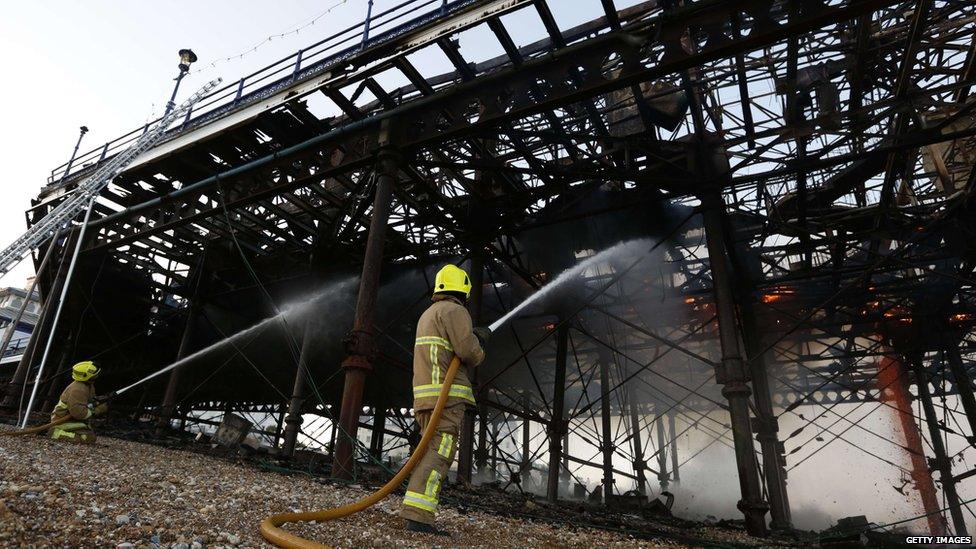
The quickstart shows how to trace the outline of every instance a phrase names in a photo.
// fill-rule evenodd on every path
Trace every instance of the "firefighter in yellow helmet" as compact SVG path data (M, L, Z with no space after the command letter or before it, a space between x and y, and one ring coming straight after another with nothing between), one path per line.
M87 421L92 417L104 414L107 410L107 404L103 403L98 404L94 403L95 391L92 381L102 372L95 363L90 361L84 361L72 366L72 383L67 386L62 393L58 403L52 413L51 420L55 421L66 416L72 417L68 422L52 427L48 432L51 439L58 440L66 440L79 443L94 443L95 435Z
M458 356L462 363L450 389L449 398L432 440L427 448L416 448L416 452L426 452L411 475L401 509L401 515L406 521L406 530L441 535L449 535L433 526L438 500L439 490L455 457L460 427L466 407L476 404L468 372L484 360L483 345L491 333L485 328L473 328L471 316L465 306L472 286L466 272L454 265L446 265L436 274L432 304L421 316L417 326L413 365L413 385L415 418L421 430L425 430L442 387L443 378L454 356Z

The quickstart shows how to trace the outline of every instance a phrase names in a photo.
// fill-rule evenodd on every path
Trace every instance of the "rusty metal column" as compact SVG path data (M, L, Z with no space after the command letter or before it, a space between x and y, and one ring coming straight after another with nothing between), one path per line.
M946 531L946 524L940 512L940 506L936 491L935 484L924 453L924 444L913 412L907 371L902 361L886 349L884 357L879 361L876 381L880 398L889 405L901 430L905 442L902 446L906 449L911 465L911 477L922 504L929 527L929 532L933 535L944 535Z
M656 415L655 422L655 427L657 434L658 449L656 454L658 463L658 479L661 492L668 492L670 477L667 468L668 463L667 456L667 445L663 417L655 411Z
M629 400L628 404L630 415L630 421L632 425L633 449L634 460L632 465L635 473L638 492L642 495L647 495L646 464L644 457L643 446L641 434L641 427L639 417L638 405L636 397L635 380L631 380L628 384L628 388Z
M569 494L571 479L572 481L572 475L570 471L570 466L568 453L569 441L569 433L567 428L563 435L562 447L564 451L562 457L562 467L559 476L560 489L564 490L564 493Z
M331 426L330 439L327 447L330 458L334 459L336 445L336 441L338 436L338 426L336 422L330 420L332 424ZM411 455L415 449L416 445L411 443L410 448ZM417 439L419 442L419 437Z
M283 405L279 405L277 416L275 435L273 448L280 449L281 445L284 425L284 419L287 408Z
M750 388L748 384L748 373L742 359L737 331L732 284L723 232L724 201L717 189L702 195L703 214L707 248L713 283L713 289L718 315L718 327L722 358L716 370L716 381L723 386L722 393L728 402L741 495L737 507L744 513L747 532L753 535L764 536L768 533L764 516L769 507L762 497L762 489L753 442L750 412Z
M939 426L939 419L932 402L932 398L929 388L929 379L923 366L923 359L921 354L916 354L908 358L913 370L918 391L918 398L921 402L930 437L930 442L936 458L930 461L930 467L939 470L942 489L946 499L955 530L954 534L958 536L968 536L965 519L956 488L956 484L951 471L951 458L948 457Z
M770 527L775 530L787 530L792 528L792 519L787 487L787 478L785 448L778 438L779 424L773 408L765 358L761 353L763 347L756 324L752 304L744 295L740 302L743 338L747 355L750 359L750 371L756 406L755 437L761 446L763 466L770 507Z
M500 422L497 418L492 421L491 430L491 476L492 480L496 480L498 476L498 446L499 442L498 437L500 429Z
M185 431L188 413L189 413L189 408L186 406L180 406L178 412L180 418L179 422L180 420L178 431Z
M559 473L562 454L565 450L562 446L562 436L567 430L564 415L565 382L566 374L569 327L568 323L564 323L557 330L556 336L557 342L552 408L552 416L548 427L549 445L549 468L547 482L547 501L556 502L558 498L559 484Z
M339 426L342 431L336 442L332 473L334 478L349 479L353 477L355 441L357 436L366 376L372 369L371 362L375 347L373 328L377 294L382 263L386 229L400 157L394 149L384 149L378 154L376 187L353 328L350 334L347 355L341 364L345 374L344 387L339 417Z
M971 444L976 442L976 397L974 394L972 380L964 364L959 350L958 343L947 341L944 348L946 358L955 382L955 386L970 426L970 437L967 438Z
M523 396L523 410L525 415L522 419L522 429L521 456L519 474L520 485L524 489L526 485L525 483L529 476L531 465L529 460L530 454L531 426L528 416L532 413L529 395L526 392Z
M609 367L611 359L606 352L599 353L600 371L601 401L601 442L600 449L602 453L603 485L604 504L608 506L613 495L614 480L612 459L614 447L610 413L610 380Z
M370 452L377 461L381 461L384 440L386 419L386 409L383 407L374 407L373 412L373 419L370 444Z
M675 414L671 413L667 413L668 423L671 459L672 467L672 480L676 485L680 482L679 465L679 460L677 446L677 440L675 420Z
M460 433L460 446L458 456L458 469L457 480L463 484L470 484L473 465L474 437L477 408L466 406ZM480 322L480 315L482 304L483 282L483 272L484 268L483 255L479 253L472 254L470 273L472 288L468 306L473 323L477 326ZM477 391L478 368L474 368L469 371L471 383Z
M476 466L479 477L483 480L487 471L488 459L488 431L487 408L482 406L480 416L478 419L478 449L476 452Z
M168 380L155 428L155 436L159 436L169 427L177 402L177 393L185 365L173 369ZM187 317L176 356L176 362L187 356L195 330L199 309L195 299L193 299L187 313Z
M283 422L284 424L283 439L279 455L287 457L293 457L297 443L297 437L301 430L301 425L303 421L302 414L306 398L307 371L309 370L309 359L312 354L312 344L315 339L315 319L310 319L305 325L300 353L291 395Z
M175 358L177 362L187 356L195 330L200 309L199 297L206 277L206 264L207 250L205 246L196 269L196 276L181 340ZM155 430L156 436L160 436L169 426L177 403L177 394L185 365L175 368L170 374L158 415Z

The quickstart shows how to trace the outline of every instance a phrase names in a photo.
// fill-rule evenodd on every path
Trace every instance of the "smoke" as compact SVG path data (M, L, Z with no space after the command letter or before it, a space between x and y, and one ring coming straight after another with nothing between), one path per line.
M506 322L525 309L537 302L543 301L557 293L564 285L578 283L577 278L592 271L598 271L613 260L622 257L632 257L644 250L647 254L654 245L650 239L642 239L620 243L599 253L592 255L571 268L565 270L530 297L524 300L510 311L490 325L489 329L494 332Z
M659 222L652 231L644 213L627 212L615 216L594 216L566 231L566 224L554 224L520 234L513 246L526 257L525 273L551 283L537 293L516 272L489 261L490 276L485 279L482 322L499 321L490 345L487 363L477 369L482 382L506 371L492 382L505 391L484 395L511 409L521 409L528 394L531 408L545 420L551 412L556 347L552 327L563 314L573 313L613 277L640 257L641 263L574 318L570 329L565 404L571 418L568 451L573 456L599 463L602 432L600 360L608 360L612 437L617 440L612 463L617 471L633 472L633 451L631 407L636 406L644 459L651 470L663 469L654 457L661 445L652 423L657 414L674 414L677 440L665 439L669 491L676 495L674 514L689 519L739 519L740 490L727 413L717 406L724 403L711 363L720 359L708 278L676 267L682 253L696 254L693 243L680 251L666 243L649 255L648 251L666 232ZM782 414L779 431L788 452L805 443L804 448L787 458L790 467L810 455L814 456L789 473L788 488L796 527L822 530L845 516L864 514L873 522L889 522L921 514L917 500L902 483L900 470L866 454L865 450L905 467L904 450L855 429L830 445L831 434L807 443L818 431L810 427L801 437L787 437L806 422L791 414ZM353 323L358 275L338 276L287 302L281 315L297 340L317 347L312 354L316 364L334 368L342 358L342 340ZM378 298L376 323L381 354L408 362L416 320L430 301L426 299L434 271L446 261L386 266ZM476 475L475 482L508 484L519 464L505 465L502 459L521 460L521 420L495 411L492 419L501 419L498 470ZM544 424L533 421L531 427L532 472L522 478L521 489L540 496L545 493L548 461ZM591 492L599 489L603 473L599 466L571 464L573 479L559 483L560 497L571 498L578 481ZM877 413L860 424L883 437L891 434L893 426ZM229 338L239 344L282 321L274 317ZM647 471L648 496L657 498L662 491L655 471ZM618 474L613 492L620 494L635 488L635 481ZM676 446L681 482L674 482L670 451ZM389 391L388 371L378 371L366 390L374 390L381 378ZM824 408L813 405L799 407L796 412L819 414ZM207 354L230 345L218 343L194 355ZM783 375L782 366L771 360L771 375ZM400 405L409 400L408 392L394 394ZM839 415L852 409L845 403L834 408ZM543 341L522 360L519 356L538 341ZM515 306L533 294L522 306L502 319ZM646 332L674 344L665 346ZM612 311L618 318L608 316L601 309ZM808 347L807 355L822 351ZM579 213L569 208L564 215Z

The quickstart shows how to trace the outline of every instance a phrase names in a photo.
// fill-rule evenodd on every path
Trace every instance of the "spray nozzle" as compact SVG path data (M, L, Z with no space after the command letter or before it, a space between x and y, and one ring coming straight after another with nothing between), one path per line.
M118 391L113 391L105 395L95 397L94 401L99 404L108 402L114 399L118 395Z
M490 339L492 332L491 328L487 327L480 326L473 328L473 333L478 339L483 348L489 339Z

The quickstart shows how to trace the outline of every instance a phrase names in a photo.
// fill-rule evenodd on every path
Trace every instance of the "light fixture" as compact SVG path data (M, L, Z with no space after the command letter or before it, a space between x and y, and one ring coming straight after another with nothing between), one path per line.
M197 55L190 49L186 48L179 50L180 62L178 66L180 71L176 78L174 79L176 83L173 90L171 97L167 104L164 116L170 114L176 106L175 101L180 84L182 80L188 72L191 64L197 60Z
M180 49L179 52L180 60L179 69L183 72L187 72L189 68L192 63L197 61L197 57L195 53L190 49Z

